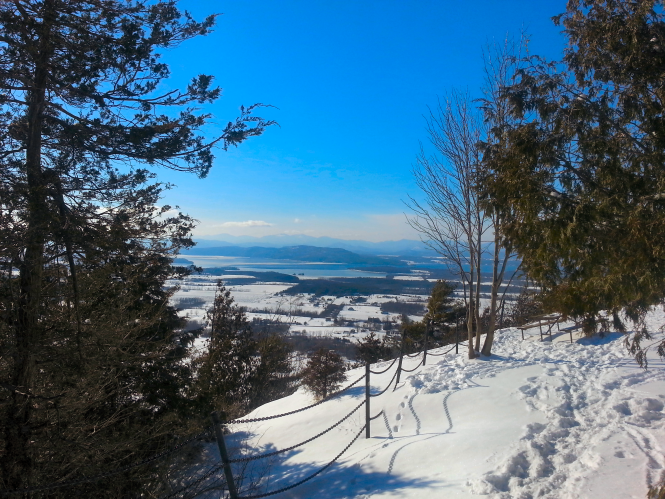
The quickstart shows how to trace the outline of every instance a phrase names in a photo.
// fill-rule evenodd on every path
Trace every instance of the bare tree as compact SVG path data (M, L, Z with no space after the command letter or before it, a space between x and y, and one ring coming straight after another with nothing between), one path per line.
M418 186L425 196L423 202L411 197L407 204L414 214L407 218L409 224L421 233L423 242L443 256L450 270L458 276L462 285L467 314L468 356L473 359L480 350L481 322L480 297L483 280L482 269L485 262L489 263L492 271L488 325L482 355L491 355L498 313L506 296L506 291L517 270L513 274L508 283L504 284L509 262L516 257L512 247L503 236L503 220L493 208L491 199L483 198L479 182L488 173L482 152L485 145L497 141L509 114L500 95L517 68L518 58L512 56L525 46L523 39L517 44L506 38L504 45L490 45L485 52L485 79L484 98L480 100L482 115L466 92L452 91L431 110L426 118L429 140L434 148L434 154L427 154L422 144L413 172Z
M486 127L485 143L477 145L483 150L487 145L499 143L503 138L503 132L508 124L512 124L515 118L511 117L506 99L501 98L504 90L511 83L519 68L524 50L526 51L528 40L523 31L518 42L510 37L505 38L503 44L489 44L483 52L485 80L483 90L484 98L479 100ZM505 292L521 266L514 271L499 301L498 296L509 261L516 256L512 245L504 236L504 220L493 207L492 199L484 196L482 204L493 232L493 242L492 281L489 320L486 339L483 346L482 355L490 355L497 321L497 314L505 299ZM479 165L477 181L481 184L485 176L491 175L491 170L485 161Z
M482 254L482 237L488 229L487 218L480 205L476 184L476 172L482 156L477 146L482 137L482 122L467 93L453 91L430 110L426 119L429 139L435 150L435 154L427 154L422 145L413 170L417 185L424 194L424 201L419 201L410 196L408 204L414 215L407 217L408 223L420 233L423 242L443 256L450 270L459 277L463 287L467 316L468 358L475 358L479 345L479 334L476 335L476 349L473 344L474 324L480 324L480 266Z

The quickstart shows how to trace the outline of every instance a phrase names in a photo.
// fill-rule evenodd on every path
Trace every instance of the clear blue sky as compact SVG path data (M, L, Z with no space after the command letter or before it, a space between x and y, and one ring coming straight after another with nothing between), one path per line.
M159 178L177 185L164 199L201 221L195 235L231 234L260 236L269 234L292 233L376 241L418 237L404 222L406 196L419 196L410 171L421 141L426 141L423 115L439 96L453 88L468 89L471 94L479 95L482 82L482 49L485 44L526 29L530 35L530 52L558 60L566 41L549 18L565 10L565 0L395 1L334 1L246 0L242 1L182 0L179 6L200 19L211 13L221 13L214 34L190 41L163 55L174 75L168 86L181 85L197 73L213 74L224 93L217 103L206 107L220 127L238 115L238 106L261 102L280 108L260 110L262 116L279 121L280 125L228 152L218 151L214 168L204 181L183 173L160 170ZM212 125L207 131L211 136L219 129Z

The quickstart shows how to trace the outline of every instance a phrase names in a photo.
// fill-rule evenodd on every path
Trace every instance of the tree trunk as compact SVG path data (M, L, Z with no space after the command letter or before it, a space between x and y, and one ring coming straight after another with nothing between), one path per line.
M39 52L35 58L35 67L32 86L28 96L26 152L25 162L27 186L26 193L28 210L24 258L20 265L19 294L15 329L16 351L12 374L13 393L8 405L5 432L5 449L2 467L7 490L30 487L33 463L31 452L31 437L33 404L31 400L35 383L35 355L41 340L38 328L39 311L42 294L43 280L44 250L48 227L48 208L41 161L43 115L48 75L48 66L51 55L50 30L54 14L53 0L46 0L43 9L44 14L39 43Z
M490 316L488 329L485 341L483 345L482 354L486 356L490 356L493 343L496 324L498 291L503 281L508 261L512 252L510 247L504 249L504 256L500 272L499 270L500 248L501 238L499 234L499 224L495 223L495 233L492 288L491 293ZM503 299L502 301L502 318L503 316Z
M492 282L490 308L490 316L485 341L482 350L482 355L486 356L490 356L494 337L494 333L496 321L497 302L498 290L501 283L499 279L499 270L498 272L500 249L500 238L498 234L498 229L497 224L494 224L495 228L494 249L492 272ZM504 261L504 269L505 267L505 259Z
M480 351L480 339L482 330L481 323L480 298L482 277L481 272L482 250L482 227L480 224L480 217L478 217L477 240L476 257L476 284L475 307L474 307L476 327L475 348L476 353Z
M476 357L476 355L473 343L474 335L473 337L474 329L474 310L475 306L474 301L474 289L473 287L475 270L474 265L473 258L470 258L469 289L469 300L467 310L467 325L468 347L468 358L472 359Z

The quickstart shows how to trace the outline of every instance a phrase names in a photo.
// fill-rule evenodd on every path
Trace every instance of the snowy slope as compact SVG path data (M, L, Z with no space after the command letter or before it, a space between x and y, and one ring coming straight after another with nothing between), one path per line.
M274 497L283 498L518 498L645 498L648 485L659 478L665 466L665 364L652 354L648 371L641 370L629 356L618 333L591 340L578 339L571 345L566 334L554 342L524 341L516 329L499 332L492 358L468 361L462 353L428 358L427 365L410 374L404 373L396 389L371 400L371 414L385 413L371 424L372 438L365 439L364 432L335 464L307 483ZM311 437L338 421L364 399L364 380L343 395L302 413L258 423L232 425L233 438L245 437L249 443L251 454L285 448ZM364 406L335 429L311 443L265 462L261 466L266 478L260 492L278 489L308 476L334 458L364 426ZM312 403L312 397L301 388L296 394L258 408L249 417L266 416L296 409ZM394 374L394 368L384 374L371 376L373 393L383 389ZM650 330L655 330L665 322L665 314L660 310L650 316ZM365 373L363 369L348 372L349 382ZM419 358L405 359L404 368L416 367ZM378 371L388 363L371 366Z

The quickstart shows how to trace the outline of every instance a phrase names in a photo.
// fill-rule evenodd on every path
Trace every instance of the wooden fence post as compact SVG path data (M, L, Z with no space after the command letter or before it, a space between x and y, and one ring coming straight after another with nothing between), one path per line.
M459 318L457 315L456 320L456 347L455 345L456 354L460 353L459 352L458 350L459 344Z
M219 417L216 411L212 411L212 418L215 431L216 437L223 465L224 473L226 478L230 499L238 499L238 494L236 489L224 439ZM224 413L221 415L225 418Z
M366 380L365 388L366 404L365 402L366 410L366 439L370 439L370 365L368 361L365 366L366 374L365 378Z
M401 337L400 354L398 364L398 370L397 372L395 389L400 380L401 371L402 367L402 362L404 351L405 337L406 331L403 327Z
M424 340L423 351L423 366L426 364L428 336L430 331L430 323L429 317L426 322L425 336Z

